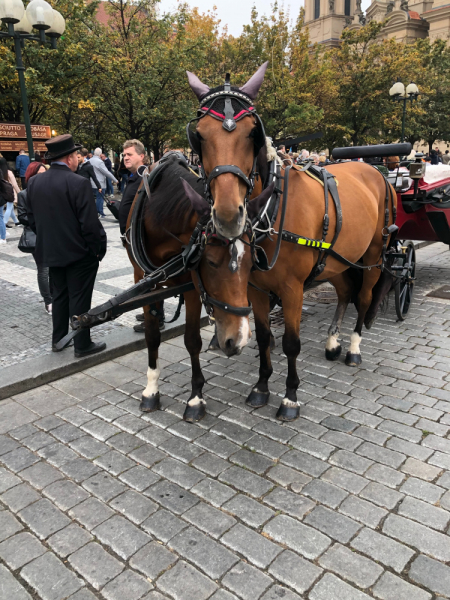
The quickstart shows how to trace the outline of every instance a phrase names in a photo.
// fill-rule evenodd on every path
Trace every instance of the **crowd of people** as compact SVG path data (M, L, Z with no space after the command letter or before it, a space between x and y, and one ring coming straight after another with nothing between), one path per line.
M114 197L114 184L123 198L115 213L119 221L121 234L125 232L129 212L141 179L142 171L149 162L143 144L136 139L125 142L121 161L116 155L114 162L98 147L92 152L75 143L70 133L46 141L47 151L43 157L37 152L33 162L23 149L16 158L15 169L0 154L0 244L6 244L10 235L7 228L23 226L18 248L32 255L36 264L38 285L47 314L53 316L52 351L59 351L58 342L68 333L70 316L86 312L90 309L95 280L99 265L107 251L107 237L101 221L105 216L103 203ZM104 350L106 343L95 343L91 340L90 331L86 329L74 338L75 357L81 357ZM137 331L143 331L142 315L138 315Z

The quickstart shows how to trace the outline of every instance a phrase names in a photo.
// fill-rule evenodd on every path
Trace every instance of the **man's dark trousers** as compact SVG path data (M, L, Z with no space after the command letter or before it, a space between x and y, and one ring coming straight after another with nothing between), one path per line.
M27 188L26 179L25 177L20 177L21 180L22 190L25 190Z
M86 257L65 267L50 267L50 275L53 286L53 297L52 308L53 330L52 341L53 345L60 341L69 331L69 317L87 312L91 307L92 296L95 280L99 265L98 259L90 254ZM91 344L90 330L86 329L79 333L74 339L75 350L84 350Z

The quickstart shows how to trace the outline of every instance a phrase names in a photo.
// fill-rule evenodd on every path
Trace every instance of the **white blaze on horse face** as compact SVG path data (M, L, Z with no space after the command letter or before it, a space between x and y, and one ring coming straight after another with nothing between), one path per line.
M143 392L143 397L149 397L158 393L158 381L160 373L159 365L159 361L157 361L157 365L156 369L151 369L149 366L147 373L147 386Z
M249 320L248 317L242 317L241 322L239 328L239 334L236 346L240 349L243 348L248 342L251 336L251 332L249 324Z
M237 256L238 268L240 268L243 256L245 251L245 247L244 243L240 240L236 240L235 243L236 248L237 252ZM231 255L232 248L230 245L230 253Z
M352 354L360 354L360 349L361 337L358 333L354 332L351 334L349 352Z
M329 335L326 344L326 350L332 350L336 349L340 345L338 340L339 334L334 334L336 335Z

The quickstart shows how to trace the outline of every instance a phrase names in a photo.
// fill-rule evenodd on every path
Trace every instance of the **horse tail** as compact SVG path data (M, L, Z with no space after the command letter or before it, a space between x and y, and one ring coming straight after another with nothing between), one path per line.
M365 327L369 330L375 321L380 306L383 314L387 311L388 305L389 293L393 286L394 282L394 277L390 271L389 266L392 261L388 260L386 265L389 268L383 270L372 292L372 302L365 316L364 323Z
M394 278L388 270L384 269L372 291L372 301L365 316L364 323L366 329L370 329L374 322L380 307L384 315L388 307L388 294L392 287L394 282ZM351 301L358 310L358 296L361 290L363 282L363 270L356 268L349 268L346 272L351 281L352 292Z

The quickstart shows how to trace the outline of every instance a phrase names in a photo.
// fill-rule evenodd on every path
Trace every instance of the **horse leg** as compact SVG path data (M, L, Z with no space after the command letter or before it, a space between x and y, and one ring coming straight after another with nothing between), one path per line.
M360 348L362 328L366 314L372 302L372 291L378 280L381 273L379 269L374 268L364 270L363 277L363 282L358 297L357 307L358 313L357 322L354 330L351 336L349 349L346 355L345 362L346 366L358 366L361 362L361 355ZM370 264L370 258L365 256L364 261L365 264ZM371 263L376 262L376 253L375 258Z
M205 379L201 370L199 356L202 346L202 339L200 333L201 302L198 293L194 290L185 294L186 316L186 322L184 339L186 348L190 354L192 369L192 377L191 381L192 387L191 395L188 401L183 415L183 419L188 422L192 423L200 421L206 415L206 404L202 394L202 389L205 382Z
M255 322L255 327L256 337L259 349L260 361L259 377L258 381L250 393L246 400L246 404L255 408L259 408L267 404L270 396L270 392L268 386L268 381L273 371L270 354L271 344L271 335L269 317L269 297L264 293L254 290L250 291L249 287L249 298L252 303Z
M288 364L288 375L286 381L286 391L285 396L281 403L276 415L276 418L282 421L291 421L296 419L299 415L300 408L297 402L297 389L300 381L297 372L296 359L300 352L301 346L299 334L303 299L303 283L293 282L289 284L286 281L286 288L290 293L282 298L285 323L285 330L282 342L283 351L287 358Z
M150 313L150 306L144 306L144 313L145 337L148 351L147 385L143 392L140 406L140 410L144 412L152 412L160 409L160 397L158 389L158 381L160 373L158 362L158 352L161 337L158 318Z
M340 356L342 349L339 339L340 329L348 304L350 301L353 287L351 278L346 271L329 279L330 283L335 287L338 298L338 304L331 324L328 331L328 336L325 349L325 356L328 361L336 361Z

